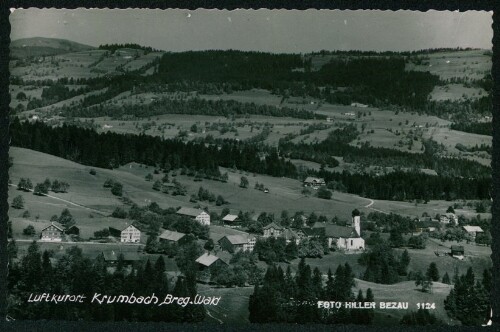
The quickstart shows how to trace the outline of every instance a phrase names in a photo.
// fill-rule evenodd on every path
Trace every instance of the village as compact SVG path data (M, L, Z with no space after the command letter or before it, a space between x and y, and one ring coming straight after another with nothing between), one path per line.
M100 236L88 239L80 238L79 225L64 226L53 220L37 234L32 235L33 240L45 243L59 243L67 245L83 245L97 243L107 243L121 245L116 248L105 250L97 253L112 267L120 260L129 265L141 262L151 253L156 252L147 249L149 241L157 241L159 245L180 247L195 240L206 250L195 260L201 272L222 266L230 266L233 255L239 252L252 253L258 241L266 240L270 238L283 239L286 246L292 242L297 246L306 241L315 240L324 244L328 250L342 253L346 255L363 253L367 248L365 242L374 232L361 230L362 218L358 209L352 210L352 219L344 226L323 220L308 225L306 214L295 215L294 218L301 218L299 223L292 218L293 227L280 225L279 221L273 221L264 226L261 233L253 233L245 230L238 214L227 213L214 224L209 213L200 208L182 207L175 212L177 216L191 220L209 229L209 240L205 241L192 234L161 228L157 234L152 234L142 225L133 222L121 229L111 226L105 227L103 231L95 232ZM458 229L466 235L465 241L474 243L476 236L485 233L480 226L460 225L456 213L448 212L440 215L438 219L427 216L415 218L415 228L410 236L416 237L423 236L427 238L444 229ZM450 256L460 260L465 258L464 247L457 242L445 250L435 251L436 256ZM317 190L326 184L323 178L307 177L303 183L303 187ZM208 281L206 274L199 274L204 281ZM135 246L137 250L130 250L130 246ZM128 246L127 250L122 251L123 246ZM207 246L206 241L213 244ZM370 220L364 220L368 225Z

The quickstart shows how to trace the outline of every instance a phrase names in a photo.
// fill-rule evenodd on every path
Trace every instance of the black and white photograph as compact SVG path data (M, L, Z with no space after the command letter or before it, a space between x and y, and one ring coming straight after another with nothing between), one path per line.
M418 325L482 326L491 323L491 291L493 286L492 235L492 11L277 10L267 9L59 9L17 8L11 10L9 77L10 111L7 313L8 321L39 320L69 321L207 323L231 326L248 326L269 323L391 326Z

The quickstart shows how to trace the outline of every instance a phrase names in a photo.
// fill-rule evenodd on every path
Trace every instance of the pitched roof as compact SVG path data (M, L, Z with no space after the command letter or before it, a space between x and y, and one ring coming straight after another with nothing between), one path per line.
M227 235L225 236L231 244L236 245L244 244L248 243L248 236L246 235L241 235L237 234L239 235Z
M140 231L143 231L138 226L134 224L129 224L131 225L128 225L120 231L122 231L122 232L127 229L127 228L132 227Z
M345 238L355 238L359 237L359 236L356 231L353 227L341 226L333 224L326 224L325 227L325 234L327 237L340 238L340 237Z
M325 183L324 179L322 178L312 177L308 177L303 181L306 183L315 183L313 182L320 183Z
M451 250L456 251L464 251L464 247L463 246L453 245L451 246Z
M326 227L326 223L324 222L315 222L312 227L313 228L324 228Z
M174 231L166 230L158 237L161 239L172 241L176 242L185 236L186 234Z
M212 264L218 260L220 260L224 262L225 263L221 258L215 255L206 252L198 258L197 257L196 262L207 267L211 266Z
M228 214L221 220L225 221L229 221L232 222L236 220L239 217L236 215Z
M206 211L204 211L200 209L191 208L185 207L183 207L176 212L176 213L182 215L190 216L192 217L196 217Z
M468 232L483 232L482 228L478 226L463 226L464 229Z
M310 236L324 236L325 234L325 228L311 228L306 227L302 228L302 230L305 235L309 237Z
M55 227L62 232L64 231L64 229L62 225L56 222L50 222L52 223L41 230L42 231L43 231L51 226L54 226Z
M287 240L295 239L299 238L298 234L292 230L287 228L286 228L281 235L283 237Z
M271 223L267 225L264 227L263 228L264 230L272 228L279 230L283 230L284 228L282 226L278 225L274 222L271 222Z

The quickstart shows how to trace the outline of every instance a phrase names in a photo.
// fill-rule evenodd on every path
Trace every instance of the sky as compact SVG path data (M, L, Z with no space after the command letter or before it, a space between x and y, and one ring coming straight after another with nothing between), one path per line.
M457 12L443 11L418 12L414 11L344 10L271 10L267 9L234 11L197 9L193 11L180 9L161 10L157 9L40 9L14 9L10 16L12 40L31 37L46 37L66 39L93 46L109 43L135 43L167 51L177 52L190 50L225 49L249 50L280 53L304 53L323 50L406 51L434 48L445 48L466 47L492 49L492 12L478 11Z

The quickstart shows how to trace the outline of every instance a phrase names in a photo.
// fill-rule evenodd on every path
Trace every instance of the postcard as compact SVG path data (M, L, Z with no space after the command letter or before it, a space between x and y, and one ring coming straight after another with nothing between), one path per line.
M341 10L91 9L19 8L11 11L10 76L10 128L8 209L8 320L209 323L239 327L270 323L309 324L355 324L377 326L425 325L482 326L491 321L492 259L492 39L492 12Z

